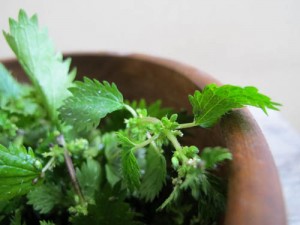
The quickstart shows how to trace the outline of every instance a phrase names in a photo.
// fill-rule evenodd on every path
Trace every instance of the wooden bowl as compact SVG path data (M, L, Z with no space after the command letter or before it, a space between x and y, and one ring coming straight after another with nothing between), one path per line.
M267 143L260 129L247 109L236 110L224 117L218 125L211 130L197 129L197 135L191 141L201 147L208 146L224 146L230 149L233 155L233 161L229 163L228 178L228 202L223 224L230 225L286 225L286 217L281 188L276 168ZM183 108L191 110L188 100L188 95L210 83L220 83L212 77L194 68L174 61L143 55L92 54L69 54L78 70L78 78L86 76L116 83L126 99L137 99L144 98L150 102L161 98L164 105L179 109ZM19 80L27 81L22 71L16 60L8 60L3 62Z

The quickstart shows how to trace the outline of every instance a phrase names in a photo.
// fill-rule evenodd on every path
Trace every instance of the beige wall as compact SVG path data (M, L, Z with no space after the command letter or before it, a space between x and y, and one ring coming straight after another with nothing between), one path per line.
M8 26L7 18L12 17L16 18L19 8L24 8L29 14L38 13L42 25L47 26L50 34L59 50L67 52L82 51L97 51L138 52L167 57L188 63L212 74L224 83L230 83L244 85L255 85L285 106L281 109L283 113L300 131L300 102L297 98L300 87L300 0L294 0L153 0L105 0L86 1L72 0L1 0L0 7L0 28L6 30ZM0 40L0 58L11 57L12 54L1 35Z

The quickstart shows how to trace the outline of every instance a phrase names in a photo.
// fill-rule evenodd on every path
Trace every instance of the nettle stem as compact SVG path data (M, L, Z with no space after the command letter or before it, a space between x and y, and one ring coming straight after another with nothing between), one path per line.
M174 134L173 135L171 131L166 131L165 133L168 139L170 140L174 147L176 151L181 151L182 149L182 147L175 135Z
M196 126L198 125L194 122L189 123L179 124L176 129L181 130L179 129L191 128Z
M137 113L130 105L124 104L125 109L127 109L132 115L132 116L136 118L137 116L138 118L138 114Z
M55 157L51 157L51 158L43 168L41 172L41 177L44 177L46 171L52 168L53 164L54 166Z
M171 131L167 131L166 133L165 131L165 134L174 147L177 153L180 157L182 161L186 161L188 159L185 155L183 151L183 149L177 138ZM175 156L175 153L174 154Z
M159 153L160 153L160 151L155 142L153 140L150 144L155 150L156 151ZM146 135L149 141L149 139L152 139L152 136L148 131Z
M153 136L150 138L149 138L145 141L141 143L135 145L134 149L136 150L144 147L150 144L154 141L159 137L159 135L155 135Z
M145 122L149 122L154 124L158 123L162 123L160 122L162 121L154 117L150 117L149 116L145 117L140 118Z
M61 146L64 150L64 155L65 161L68 171L69 174L71 179L72 185L75 191L79 197L81 202L85 202L85 201L84 197L82 193L76 177L76 173L75 170L74 165L71 158L69 153L65 146L66 146L64 137L63 135L59 135L57 138L57 142L59 146Z

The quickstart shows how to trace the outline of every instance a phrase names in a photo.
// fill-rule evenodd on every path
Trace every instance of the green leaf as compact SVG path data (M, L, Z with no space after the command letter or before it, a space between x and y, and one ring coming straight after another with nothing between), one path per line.
M205 163L205 168L210 169L215 167L216 165L217 164L225 160L232 160L232 155L228 150L228 149L220 147L205 147L200 156L203 161L204 159Z
M132 149L128 149L124 148L122 151L122 159L121 157L122 163L122 171L125 182L130 191L134 191L134 190L139 188L140 186L140 169L138 165L137 160L132 151Z
M27 204L32 205L35 210L42 214L46 214L50 212L52 212L51 211L55 205L57 205L61 203L63 198L64 197L60 187L54 184L50 183L46 184L44 184L36 188L27 194L28 201Z
M80 170L77 167L76 172L76 176L82 192L85 198L89 200L89 201L93 201L94 199L95 191L99 190L101 169L99 164L96 160L88 159L86 163L83 163Z
M104 153L106 158L107 164L106 162L105 166L106 177L111 187L113 187L122 179L121 168L121 150L118 143L118 139L116 134L114 133L107 133L102 136L102 141L104 145Z
M12 217L10 221L10 225L26 225L25 221L23 224L22 221L22 216L21 211L22 210L18 209L14 211L16 212L15 213L14 217Z
M19 14L18 21L10 19L9 23L10 27L10 33L4 32L4 35L9 45L14 52L24 70L37 90L38 94L42 96L44 104L50 116L54 120L56 120L56 109L61 106L62 102L69 94L67 88L69 88L75 76L75 69L69 75L69 70L71 61L69 59L64 61L62 56L60 53L56 53L52 42L48 36L46 29L40 29L38 25L38 20L36 15L29 18L23 10L20 10Z
M125 132L119 131L121 132L117 132L118 141L120 142L124 149L125 148L132 148L136 146L137 145L133 142L127 137Z
M102 85L98 80L92 80L85 77L83 82L75 82L76 86L69 89L73 95L67 99L64 104L60 109L60 113L62 120L74 126L78 130L90 129L98 125L101 118L105 117L107 114L123 108L124 104L122 95L119 91L114 83L110 85L109 83L104 81Z
M152 103L148 104L145 100L146 99L142 99L138 101L133 101L130 103L128 103L132 108L137 109L146 109L148 113L148 116L155 117L160 119L165 116L170 115L175 112L174 111L174 110L170 108L163 107L162 105L162 101L160 100L158 100Z
M2 107L7 101L16 99L21 96L22 90L21 85L17 82L9 72L4 66L4 65L0 63L0 106Z
M186 190L189 188L191 191L192 196L197 200L199 197L200 196L200 192L203 191L206 195L210 186L210 184L208 179L205 173L204 174L201 170L197 169L198 170L194 170L188 174L186 176L184 180L180 186L181 189Z
M86 216L82 215L74 217L72 224L77 225L87 224L116 225L137 225L142 224L134 220L136 215L130 208L130 206L128 203L124 202L124 198L122 196L121 190L117 190L116 188L112 189L108 184L105 187L96 193L96 204L92 205L92 204L88 205L88 215Z
M216 123L222 116L231 110L236 108L240 108L246 106L252 106L260 108L266 113L267 108L269 109L278 110L277 106L281 105L279 103L272 102L270 98L258 92L258 90L254 87L241 87L230 85L224 85L219 87L214 84L211 84L206 86L202 92L196 91L193 96L191 94L189 97L190 102L192 106L196 124L202 127L210 127Z
M158 195L166 181L166 177L167 173L166 168L166 161L164 156L154 148L150 146L147 150L146 161L146 171L144 175L141 183L141 187L139 191L140 194L142 198L143 198L147 201L153 201L154 198Z
M0 200L7 200L12 198L16 196L25 194L35 187L33 180L39 176L41 171L41 163L36 159L32 150L30 148L28 151L23 147L17 147L10 145L8 149L0 144L0 190L1 194L0 196Z
M112 164L109 163L105 165L105 169L106 175L107 180L112 187L118 183L122 178L120 172L121 170L119 166L116 166Z
M40 220L40 225L55 225L55 223L48 221L42 220L41 222Z
M37 104L36 99L29 96L22 96L21 98L14 100L12 100L2 108L5 111L16 116L21 117L27 117L28 119L28 116L35 117L41 117L45 115L43 107Z
M207 173L205 178L208 182L207 183L206 190L201 190L205 193L202 193L200 198L198 200L198 210L199 210L198 214L203 224L213 224L213 223L220 215L224 214L225 209L226 205L226 186L227 186L226 182L213 174ZM203 188L203 183L201 187Z
M16 135L18 128L15 124L15 123L12 122L7 113L1 110L0 113L0 132L2 136L8 135L6 136L12 137Z

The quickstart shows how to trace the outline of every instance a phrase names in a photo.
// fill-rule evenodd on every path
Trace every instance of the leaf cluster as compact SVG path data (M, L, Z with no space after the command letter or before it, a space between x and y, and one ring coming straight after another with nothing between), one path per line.
M4 33L7 42L15 54L20 64L31 82L29 85L19 83L1 63L0 66L0 221L6 224L39 224L43 225L62 224L142 224L157 221L158 216L153 216L154 212L159 216L159 221L163 223L188 224L213 224L225 207L226 199L224 187L227 187L215 173L219 169L219 165L233 159L230 151L222 147L209 147L199 150L197 146L182 146L181 139L184 135L183 129L194 127L210 127L233 109L249 106L261 108L265 113L267 109L277 110L279 105L253 87L241 87L230 85L219 86L211 84L189 96L190 103L193 109L192 121L184 122L180 115L169 108L163 107L160 100L150 104L143 100L128 102L114 83L102 82L84 77L83 81L74 81L76 70L70 70L71 60L63 58L61 53L57 53L45 29L39 28L37 16L28 17L24 10L20 10L18 20L9 19L10 31Z

